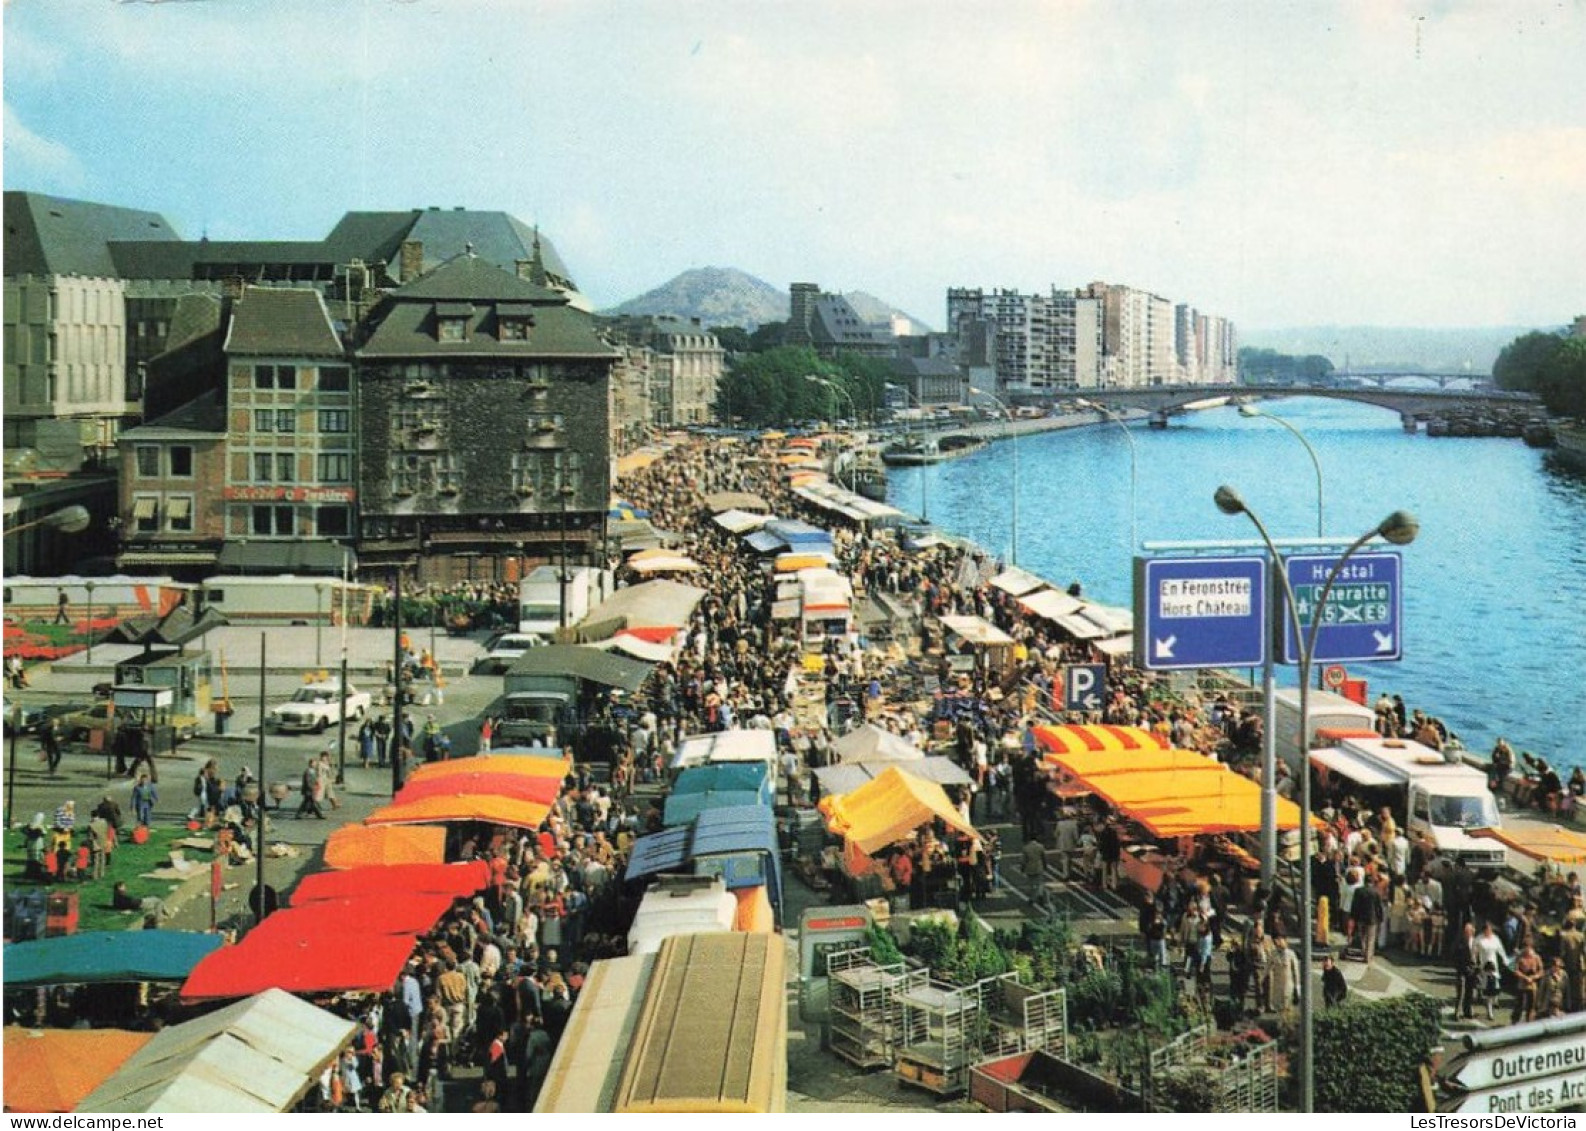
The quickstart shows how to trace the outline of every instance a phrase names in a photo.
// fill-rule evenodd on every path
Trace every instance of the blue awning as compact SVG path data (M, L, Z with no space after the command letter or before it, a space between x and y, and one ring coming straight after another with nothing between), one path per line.
M624 879L634 880L665 872L674 871L682 867L688 859L688 843L692 831L690 827L681 827L666 830L639 838L634 842Z
M705 812L725 808L755 807L762 803L762 795L754 791L732 790L710 790L700 792L674 793L665 800L663 815L663 825L669 828L686 825Z
M745 543L758 553L765 554L776 552L786 547L787 543L781 537L766 530L762 529L744 536Z
M791 547L806 547L816 544L830 544L834 538L830 532L800 520L784 519L774 519L765 524L762 531L778 536Z
M689 768L679 774L672 788L674 794L728 791L758 792L765 794L768 802L773 799L767 787L770 783L770 766L764 762L722 762Z
M146 931L94 931L8 944L3 951L4 983L8 988L49 985L124 982L184 982L200 960L221 946L221 935L167 930Z

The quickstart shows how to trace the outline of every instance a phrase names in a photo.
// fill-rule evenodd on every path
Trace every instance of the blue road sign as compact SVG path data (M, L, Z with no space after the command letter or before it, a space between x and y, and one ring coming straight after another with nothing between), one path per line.
M1232 558L1137 558L1135 573L1135 656L1137 665L1150 670L1259 666L1265 661L1267 638L1266 558L1260 557Z
M1401 620L1401 556L1397 553L1361 553L1349 559L1331 589L1317 636L1313 662L1321 663L1402 659ZM1338 561L1338 555L1296 555L1284 559L1289 582L1294 592L1302 631L1308 632L1326 579ZM1289 617L1285 611L1282 630L1282 663L1298 664L1301 649Z
M1064 706L1065 711L1089 711L1100 710L1106 703L1106 664L1092 664L1088 665L1069 665L1065 667Z

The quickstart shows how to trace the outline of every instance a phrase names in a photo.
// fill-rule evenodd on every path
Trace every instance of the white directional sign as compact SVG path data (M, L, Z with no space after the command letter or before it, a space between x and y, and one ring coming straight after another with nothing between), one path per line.
M1557 1076L1516 1082L1511 1084L1453 1096L1439 1105L1439 1111L1448 1114L1512 1114L1550 1111L1586 1104L1586 1072L1575 1072Z
M1586 1071L1586 1031L1579 1031L1543 1040L1470 1051L1451 1061L1440 1074L1445 1083L1467 1090L1476 1090L1564 1071Z

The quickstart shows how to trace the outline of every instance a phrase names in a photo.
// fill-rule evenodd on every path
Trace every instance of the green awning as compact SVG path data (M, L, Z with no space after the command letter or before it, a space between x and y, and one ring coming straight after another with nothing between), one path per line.
M106 930L47 938L5 945L3 956L3 975L6 988L75 984L123 982L183 982L200 960L223 944L221 936L198 932Z
M326 540L282 540L278 541L237 541L224 543L216 563L216 572L222 574L318 574L341 576L345 557L350 568L356 568L357 560L352 551L338 542Z

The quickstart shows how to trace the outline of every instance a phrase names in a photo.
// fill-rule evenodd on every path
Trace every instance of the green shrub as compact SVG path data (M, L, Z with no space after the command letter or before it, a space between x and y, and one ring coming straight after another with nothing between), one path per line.
M1314 1021L1314 1099L1317 1112L1411 1112L1423 1109L1418 1072L1440 1040L1438 1003L1428 996L1416 993L1376 1000L1358 1000L1316 1014Z

